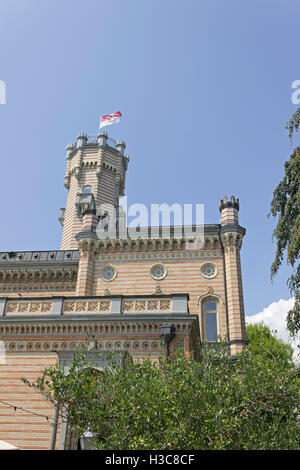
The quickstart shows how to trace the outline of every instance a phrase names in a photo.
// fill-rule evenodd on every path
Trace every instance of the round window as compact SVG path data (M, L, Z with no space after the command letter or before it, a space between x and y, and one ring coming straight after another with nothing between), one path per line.
M116 269L112 266L106 266L102 269L101 276L104 281L111 281L115 278L117 273Z
M160 280L164 278L166 276L167 272L166 268L162 265L153 265L150 271L151 276L156 280Z
M208 278L210 278L214 277L217 273L216 266L210 263L206 263L208 264L204 264L201 268L201 271L204 276Z

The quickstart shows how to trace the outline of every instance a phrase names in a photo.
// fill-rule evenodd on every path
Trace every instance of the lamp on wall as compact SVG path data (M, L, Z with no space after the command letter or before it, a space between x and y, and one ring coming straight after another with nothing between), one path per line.
M160 337L163 338L165 344L166 352L166 356L169 357L169 346L170 342L175 336L175 327L172 325L161 325L160 328Z
M95 435L90 427L90 425L87 429L79 439L78 445L79 449L77 450L92 450L93 448L93 442L96 436Z

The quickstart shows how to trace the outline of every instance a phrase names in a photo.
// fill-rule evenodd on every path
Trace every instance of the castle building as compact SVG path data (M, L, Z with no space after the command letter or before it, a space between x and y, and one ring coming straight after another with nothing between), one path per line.
M92 334L96 350L113 352L120 357L126 351L135 361L148 357L155 361L163 352L172 355L179 347L187 354L197 354L199 345L214 342L219 337L227 339L231 355L236 356L245 347L245 325L240 252L245 229L238 224L239 200L234 197L222 199L219 204L221 220L214 225L204 225L203 245L197 244L192 232L169 227L169 237L161 226L152 234L151 227L144 227L137 236L130 236L119 200L124 193L126 173L129 161L123 141L112 141L103 131L94 140L83 134L79 135L75 144L67 146L67 158L65 185L68 192L66 207L60 210L59 220L63 227L61 246L60 250L0 253L0 339L2 347L0 354L0 439L23 449L48 449L53 443L53 433L50 420L54 415L54 410L41 396L20 381L21 376L34 381L44 368L69 355ZM56 448L64 448L65 432L61 431L56 443Z

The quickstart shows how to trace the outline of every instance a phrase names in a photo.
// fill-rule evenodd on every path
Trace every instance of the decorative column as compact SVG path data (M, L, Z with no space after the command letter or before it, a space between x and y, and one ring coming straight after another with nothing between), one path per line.
M220 229L221 238L224 249L224 254L226 283L227 307L229 342L230 346L231 356L235 356L243 350L246 344L245 319L242 280L240 256L240 249L242 245L242 240L246 230L239 225L238 215L239 207L239 200L233 197L229 200L225 197L220 202L219 206L221 214L221 231Z

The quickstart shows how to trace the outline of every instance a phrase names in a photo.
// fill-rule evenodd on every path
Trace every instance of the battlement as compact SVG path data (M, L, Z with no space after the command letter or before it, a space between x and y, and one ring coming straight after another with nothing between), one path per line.
M227 224L233 225L231 224L238 225L239 223L238 215L239 207L239 199L232 196L229 200L225 195L224 198L219 201L219 209L221 213L221 225L229 225Z
M224 198L219 201L219 209L221 213L223 209L229 208L233 208L239 211L239 199L232 196L229 200L225 195Z
M97 147L103 148L108 147L118 152L123 155L129 160L129 156L124 153L127 144L123 141L117 141L109 137L106 132L101 132L98 134L86 134L84 133L78 134L76 142L67 145L66 149L67 153L67 158L71 158L78 148L84 148L82 147L93 148L99 148Z

